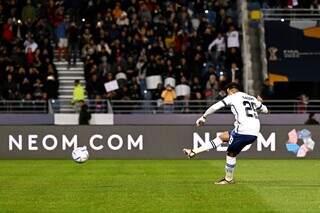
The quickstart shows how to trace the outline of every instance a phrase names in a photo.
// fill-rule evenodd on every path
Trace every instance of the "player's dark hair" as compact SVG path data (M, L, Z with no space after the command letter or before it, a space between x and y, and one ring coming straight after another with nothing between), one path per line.
M229 90L232 89L236 89L240 91L240 85L238 83L232 82L230 83L228 83L225 87L226 92L229 88Z

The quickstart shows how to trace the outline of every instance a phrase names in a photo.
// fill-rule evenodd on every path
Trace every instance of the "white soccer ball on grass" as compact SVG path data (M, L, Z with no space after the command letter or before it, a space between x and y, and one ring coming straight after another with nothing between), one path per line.
M86 146L82 146L84 147L78 147L73 150L72 155L73 160L78 163L83 163L89 159L89 154Z

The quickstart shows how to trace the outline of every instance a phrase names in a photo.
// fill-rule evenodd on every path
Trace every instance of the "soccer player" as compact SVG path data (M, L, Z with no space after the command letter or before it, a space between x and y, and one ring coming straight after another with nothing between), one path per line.
M266 106L262 104L262 100L259 96L256 98L243 92L240 92L239 85L235 83L231 83L226 86L227 93L228 95L222 100L214 104L206 110L204 114L196 121L196 125L199 127L203 125L209 115L226 106L230 106L231 110L235 117L234 128L231 132L226 131L211 141L198 148L192 149L183 149L183 152L190 158L191 158L200 153L211 149L215 149L223 143L229 142L226 156L225 177L214 184L230 184L234 183L234 171L236 164L236 157L246 145L251 144L256 140L260 130L260 122L258 118L258 112L264 113L268 113L268 110Z

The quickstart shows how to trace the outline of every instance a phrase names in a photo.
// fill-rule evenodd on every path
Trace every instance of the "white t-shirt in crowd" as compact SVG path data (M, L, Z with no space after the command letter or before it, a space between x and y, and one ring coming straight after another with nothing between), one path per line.
M211 51L211 50L215 45L218 52L225 51L226 48L225 41L224 37L217 37L217 38L213 40L210 44L208 48L209 51Z

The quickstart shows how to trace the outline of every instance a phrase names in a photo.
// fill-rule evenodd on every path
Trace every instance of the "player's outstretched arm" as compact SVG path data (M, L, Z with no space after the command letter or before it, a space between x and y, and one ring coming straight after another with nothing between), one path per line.
M220 109L224 107L225 105L223 101L220 101L214 104L206 110L204 114L198 119L197 118L196 125L199 127L205 124L207 116L214 113L215 112Z
M269 112L268 108L263 104L263 99L258 95L256 98L258 102L258 107L257 109L259 113L261 113L268 114Z
M269 113L269 111L267 107L263 104L261 102L261 105L258 109L260 113L267 114Z

